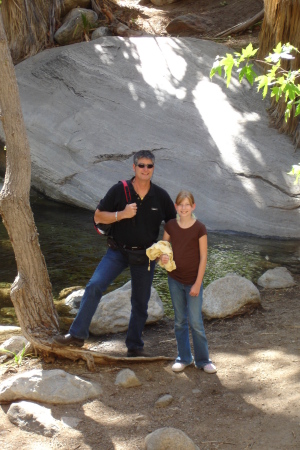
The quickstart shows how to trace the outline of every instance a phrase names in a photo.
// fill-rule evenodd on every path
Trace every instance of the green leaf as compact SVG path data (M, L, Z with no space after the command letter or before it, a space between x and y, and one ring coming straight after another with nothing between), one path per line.
M254 81L254 79L257 75L252 68L253 66L253 64L249 65L247 65L238 71L239 75L239 81L242 82L243 78L246 77L246 78L251 85L253 85Z

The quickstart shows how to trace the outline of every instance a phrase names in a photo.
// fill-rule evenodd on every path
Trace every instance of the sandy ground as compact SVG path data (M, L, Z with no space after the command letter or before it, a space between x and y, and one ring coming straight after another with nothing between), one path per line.
M146 435L159 428L171 426L186 432L202 450L223 449L300 449L300 293L299 289L300 275L294 275L297 287L279 290L261 290L262 306L251 314L226 320L205 322L211 357L219 369L217 374L211 376L190 366L184 372L176 374L171 371L172 361L140 362L115 362L111 365L97 366L96 372L89 372L84 364L60 360L48 365L40 359L27 359L19 368L13 363L0 366L0 375L2 380L17 372L37 368L50 369L59 368L87 379L101 382L103 393L100 398L80 404L62 406L48 405L56 419L64 417L75 417L81 420L76 428L64 428L53 439L20 430L8 421L6 414L9 405L1 405L0 410L0 445L6 449L85 449L118 450L143 449ZM176 357L176 342L174 336L172 319L166 319L153 326L147 326L144 333L145 349L153 355ZM124 333L91 339L86 345L107 354L124 356ZM122 368L131 368L143 384L139 387L125 389L115 385L116 376ZM155 402L164 394L173 395L173 401L167 408L155 408Z

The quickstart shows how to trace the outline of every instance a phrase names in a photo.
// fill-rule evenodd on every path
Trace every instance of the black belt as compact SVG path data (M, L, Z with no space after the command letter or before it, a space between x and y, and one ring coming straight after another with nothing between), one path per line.
M151 244L144 246L129 246L125 244L122 244L118 243L118 246L122 249L135 251L133 250L144 250L151 246L153 244Z

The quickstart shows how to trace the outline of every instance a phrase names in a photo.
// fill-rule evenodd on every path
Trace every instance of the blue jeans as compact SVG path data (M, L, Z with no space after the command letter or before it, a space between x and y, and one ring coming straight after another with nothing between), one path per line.
M203 285L201 285L200 293L196 298L189 295L191 287L190 285L185 285L169 277L168 278L168 282L175 315L175 334L177 342L178 356L175 362L181 362L189 365L193 360L189 338L189 323L191 328L193 341L195 365L200 369L211 362L209 358L208 345L205 333L202 315Z
M112 282L125 268L129 266L127 258L121 251L108 248L107 252L100 262L93 275L86 287L85 292L81 301L79 310L75 319L70 328L70 334L76 338L85 339L89 338L89 329L91 321L103 294ZM126 346L130 349L142 349L144 344L141 338L142 334L148 315L147 310L150 297L155 265L155 260L150 263L150 271L148 271L148 263L141 265L130 265L131 279L131 313L126 340Z

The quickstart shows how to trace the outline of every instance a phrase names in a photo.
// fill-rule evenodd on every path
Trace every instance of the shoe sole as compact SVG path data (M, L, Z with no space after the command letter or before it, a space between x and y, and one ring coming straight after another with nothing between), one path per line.
M84 346L84 342L82 343L78 342L80 343L65 343L57 342L57 341L53 339L53 343L59 346L64 347L78 347L80 348Z

